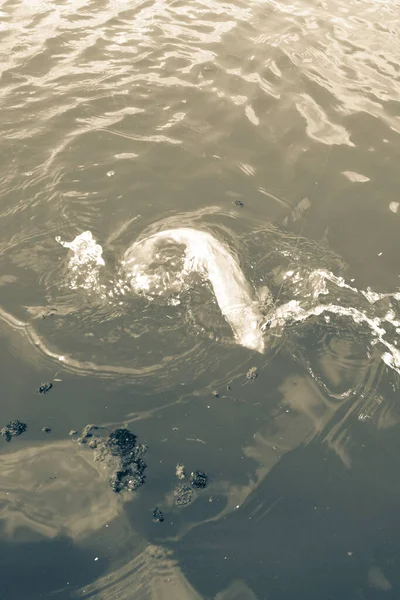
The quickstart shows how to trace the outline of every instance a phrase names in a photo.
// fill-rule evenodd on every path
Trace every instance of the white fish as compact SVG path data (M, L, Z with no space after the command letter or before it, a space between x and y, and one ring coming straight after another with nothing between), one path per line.
M207 232L191 228L178 228L158 232L135 243L126 251L123 264L128 274L131 267L135 285L148 290L151 283L147 267L156 260L159 247L161 242L181 244L185 246L185 252L182 275L195 271L201 273L207 277L211 284L218 304L222 314L231 327L237 341L243 346L260 352L264 351L264 342L261 326L264 318L258 306L253 289L246 279L238 263L226 245Z

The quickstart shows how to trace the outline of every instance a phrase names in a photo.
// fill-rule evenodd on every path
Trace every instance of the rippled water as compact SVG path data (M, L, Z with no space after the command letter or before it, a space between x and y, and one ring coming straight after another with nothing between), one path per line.
M1 437L1 544L0 595L11 600L49 598L201 600L370 600L399 597L398 512L400 504L399 307L400 2L374 0L306 2L133 2L129 0L4 0L0 6L0 197L0 345L3 408L0 428L13 418L28 423L27 432L8 443ZM131 494L114 494L107 484L107 476L88 448L73 442L67 433L91 423L132 429L148 447L145 485ZM175 506L176 463L208 473L208 484L188 507ZM157 253L141 253L143 240L167 230L184 230L197 234L157 247ZM252 322L257 323L258 344L245 343ZM47 395L34 394L42 381L54 382ZM154 507L162 509L164 523L152 523ZM125 268L133 251L135 269ZM245 376L255 366L257 378Z

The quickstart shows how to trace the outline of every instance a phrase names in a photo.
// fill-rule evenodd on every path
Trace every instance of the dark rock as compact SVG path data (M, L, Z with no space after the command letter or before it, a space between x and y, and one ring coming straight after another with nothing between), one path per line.
M50 433L51 432L51 428L47 426L46 426L42 428L42 431L46 433Z
M190 482L191 486L196 489L203 489L206 487L207 483L207 475L204 473L199 471L195 471L191 473L191 477Z
M256 367L251 367L248 371L246 375L247 379L250 380L255 380L258 376L258 372Z
M185 506L191 503L194 497L194 493L192 487L186 484L181 484L176 487L174 491L175 503L176 506Z
M50 391L53 387L53 384L50 382L45 382L41 384L37 391L37 392L41 394L45 394Z
M236 198L233 202L234 205L239 207L243 207L244 205L244 204L241 200L237 199Z
M153 511L153 522L156 523L160 523L164 521L164 517L161 511L157 506Z
M27 425L17 420L13 420L8 423L5 427L1 429L0 434L5 437L7 442L11 441L11 438L18 436L25 432L27 429Z
M79 444L86 444L94 450L94 460L104 462L109 474L109 483L114 492L118 493L124 490L135 491L144 483L144 472L147 466L141 458L146 451L147 447L136 442L136 436L127 429L117 429L106 437L99 435L101 428L92 424L86 426L83 430L81 435L78 439Z

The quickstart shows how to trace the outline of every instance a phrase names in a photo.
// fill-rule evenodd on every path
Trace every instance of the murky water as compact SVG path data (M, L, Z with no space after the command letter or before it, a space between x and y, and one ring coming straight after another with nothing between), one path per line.
M399 597L400 418L399 399L400 349L399 219L400 95L400 3L396 1L260 2L133 2L129 0L6 0L0 4L0 159L0 309L2 404L0 428L17 418L29 427L21 436L1 439L1 527L0 598L90 598L130 600L370 600ZM90 422L111 430L128 427L147 446L145 484L135 491L112 492L107 466L72 434ZM206 489L189 489L191 503L180 507L175 487L187 485L195 469L208 474ZM47 394L34 393L46 380L54 385ZM153 523L154 508L161 509L165 521ZM176 464L184 464L186 479L177 479Z

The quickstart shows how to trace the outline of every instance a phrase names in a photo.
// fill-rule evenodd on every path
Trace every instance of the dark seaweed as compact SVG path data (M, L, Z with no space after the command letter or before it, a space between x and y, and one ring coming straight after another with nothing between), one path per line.
M41 384L37 391L37 392L41 394L45 394L50 391L53 387L53 384L50 382L45 382Z
M176 486L174 490L175 505L179 507L185 506L189 504L194 500L195 496L195 491L206 488L207 482L207 476L204 472L198 471L193 471L191 475L189 484L183 483Z
M157 506L153 511L153 522L156 523L160 523L164 521L164 517L162 512L161 511Z
M137 444L137 439L135 435L127 429L120 428L111 433L106 437L97 434L102 429L93 424L85 426L78 440L81 444L86 444L94 450L94 457L96 461L101 461L105 463L109 471L109 482L113 491L117 493L124 490L135 491L145 482L144 472L146 468L146 464L141 458L148 448L145 445Z
M19 436L27 430L27 425L17 420L13 420L8 423L5 427L0 430L0 434L5 437L7 442L11 441L11 438L14 437Z
M196 489L203 489L206 487L207 483L207 475L203 472L199 471L195 471L191 473L191 477L190 482L191 486Z
M174 489L175 505L178 506L185 506L191 503L194 497L194 493L192 487L186 484L180 484Z

